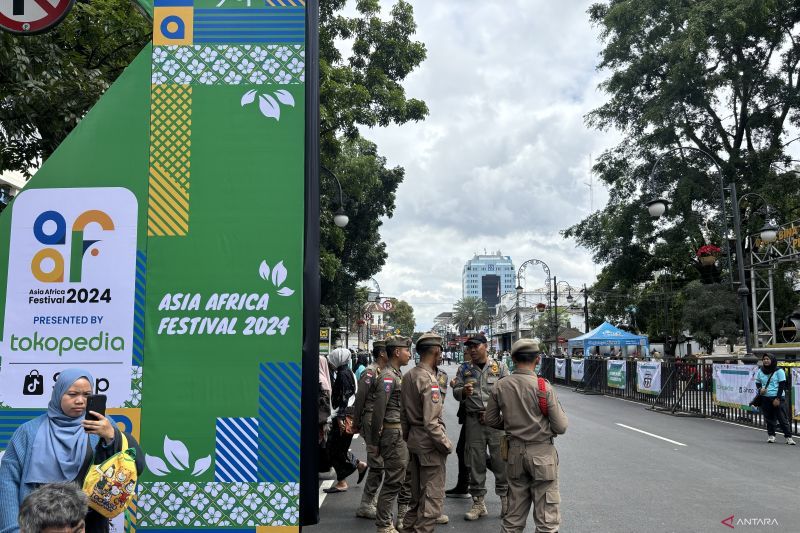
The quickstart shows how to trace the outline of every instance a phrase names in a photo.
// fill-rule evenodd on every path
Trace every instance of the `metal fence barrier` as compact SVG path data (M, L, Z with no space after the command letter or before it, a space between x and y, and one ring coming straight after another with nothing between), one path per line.
M670 413L679 416L692 416L714 418L764 429L765 425L761 411L747 411L737 408L715 405L713 401L712 363L703 361L690 362L678 359L661 361L662 386L660 395L643 394L637 390L637 366L635 360L626 360L626 381L624 389L609 386L607 378L607 360L599 358L586 358L584 364L584 380L572 381L571 366L567 361L564 379L555 377L555 357L542 357L540 375L553 383L574 387L576 391L588 394L598 394L630 400L650 405L651 410ZM798 435L799 420L792 420L793 403L800 400L791 396L792 389L791 372L785 367L788 388L786 406L788 419L793 433Z

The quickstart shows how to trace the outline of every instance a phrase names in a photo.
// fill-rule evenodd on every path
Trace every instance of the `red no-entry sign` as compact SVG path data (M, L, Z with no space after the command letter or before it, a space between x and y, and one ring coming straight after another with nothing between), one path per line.
M58 24L67 14L74 4L75 0L0 0L0 29L19 34L31 34L43 32Z

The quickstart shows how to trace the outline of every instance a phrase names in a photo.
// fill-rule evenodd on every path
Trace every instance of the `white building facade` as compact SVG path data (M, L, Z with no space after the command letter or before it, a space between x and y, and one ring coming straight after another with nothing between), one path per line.
M516 284L516 273L510 256L504 256L498 251L493 254L476 254L472 259L468 260L462 270L462 297L475 297L483 299L492 313L503 294L515 292Z

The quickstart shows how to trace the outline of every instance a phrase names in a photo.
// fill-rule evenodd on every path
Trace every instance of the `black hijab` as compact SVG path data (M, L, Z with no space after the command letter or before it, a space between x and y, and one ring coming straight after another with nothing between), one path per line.
M769 365L762 363L762 371L765 375L769 375L775 372L778 367L776 359L774 355L770 354L766 354L763 356L769 358L770 362Z

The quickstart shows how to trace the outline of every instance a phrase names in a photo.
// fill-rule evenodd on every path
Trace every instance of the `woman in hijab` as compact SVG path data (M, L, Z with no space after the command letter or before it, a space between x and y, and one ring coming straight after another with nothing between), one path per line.
M329 356L329 360L336 369L336 375L332 388L332 405L335 410L333 422L328 442L328 452L333 467L336 472L337 484L325 491L330 493L343 492L349 488L345 479L357 470L359 471L358 484L362 481L367 470L367 464L357 459L349 449L354 434L346 432L348 415L350 419L350 423L352 427L352 407L349 402L356 392L356 381L350 366L351 352L341 347L332 351Z
M787 385L785 370L778 368L776 357L771 354L765 354L762 359L762 366L756 374L756 385L759 391L760 399L760 407L766 422L768 437L767 443L775 443L776 424L780 424L788 445L795 445L784 408Z
M74 482L81 487L91 464L99 464L122 450L120 431L109 417L93 412L98 420L85 420L86 400L92 393L93 378L89 372L79 369L67 369L60 373L54 387L46 413L21 425L13 434L0 464L0 533L16 533L20 530L17 519L20 506L27 495L40 485L61 482ZM85 532L109 532L109 520L90 509L85 522ZM144 456L132 436L126 434L129 447L135 447L137 471L141 474L144 467Z

